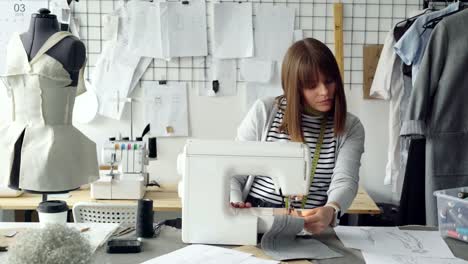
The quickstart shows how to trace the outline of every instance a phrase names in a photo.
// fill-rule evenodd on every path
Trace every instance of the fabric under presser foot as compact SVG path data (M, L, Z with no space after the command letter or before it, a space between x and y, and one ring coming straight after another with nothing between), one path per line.
M302 231L304 224L304 220L301 218L284 215L275 216L273 224L270 230L263 235L261 242L261 247L265 253L276 260L280 261L298 259L324 259L341 257L344 256L330 249L326 245L315 239L297 237L296 235Z

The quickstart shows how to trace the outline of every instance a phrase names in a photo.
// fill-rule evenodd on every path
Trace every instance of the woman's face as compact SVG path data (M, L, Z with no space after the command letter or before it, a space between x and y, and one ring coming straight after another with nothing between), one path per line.
M334 104L334 99L336 84L335 80L326 78L319 72L319 78L316 82L311 85L313 87L305 87L303 90L304 104L312 108L321 112L327 112L331 110Z

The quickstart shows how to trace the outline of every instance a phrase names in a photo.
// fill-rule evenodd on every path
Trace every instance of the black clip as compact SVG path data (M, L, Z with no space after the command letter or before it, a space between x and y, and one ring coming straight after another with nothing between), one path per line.
M181 4L188 5L189 3L189 1L185 0L181 2L183 3Z
M217 80L213 80L212 83L212 89L216 94L219 90L219 81Z
M158 85L166 85L167 83L167 81L165 80L161 80L157 82L160 84Z

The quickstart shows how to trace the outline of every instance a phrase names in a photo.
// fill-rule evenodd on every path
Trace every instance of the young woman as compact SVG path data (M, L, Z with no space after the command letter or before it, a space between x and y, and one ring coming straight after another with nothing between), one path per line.
M273 182L269 176L254 176L236 178L232 183L231 194L232 205L236 207L260 206L265 207L281 207L290 202L293 208L303 208L301 216L305 219L305 229L313 233L321 233L327 226L337 224L337 218L348 209L358 190L360 160L364 149L364 129L358 118L347 112L343 83L337 63L332 53L327 46L315 39L307 38L293 44L288 50L283 61L281 74L282 80L283 95L276 98L266 98L257 100L238 128L237 139L244 141L288 141L303 142L309 146L312 159L311 183L308 196L292 201L275 193Z

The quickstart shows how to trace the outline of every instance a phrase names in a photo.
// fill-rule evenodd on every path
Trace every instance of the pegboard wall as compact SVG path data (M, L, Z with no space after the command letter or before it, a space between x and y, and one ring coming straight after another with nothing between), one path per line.
M421 0L370 0L366 1L348 0L342 2L344 6L344 20L343 24L344 32L344 80L347 88L356 85L363 86L363 44L382 44L387 33L395 23L409 16L411 12L418 9L423 5ZM253 12L254 16L259 5L266 4L283 5L296 8L295 29L303 29L304 37L313 37L327 44L332 51L334 51L334 32L333 5L336 1L290 0L250 0L253 4ZM122 0L82 0L74 3L73 10L74 17L78 20L80 35L87 48L88 55L87 78L90 79L90 74L96 63L103 47L102 32L102 16L111 12L122 4ZM154 59L141 80L157 80L180 81L189 83L193 86L200 84L204 85L211 61L205 57L187 57L185 58L174 58L169 62L162 60ZM211 14L210 5L213 1L207 0L208 44L210 55L210 27L209 23ZM242 82L238 79L238 84Z

